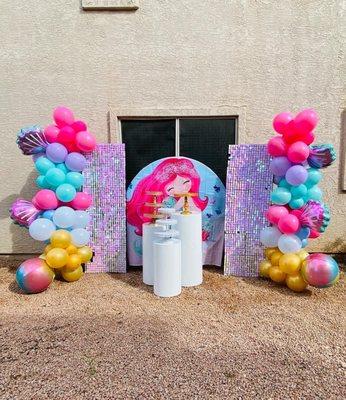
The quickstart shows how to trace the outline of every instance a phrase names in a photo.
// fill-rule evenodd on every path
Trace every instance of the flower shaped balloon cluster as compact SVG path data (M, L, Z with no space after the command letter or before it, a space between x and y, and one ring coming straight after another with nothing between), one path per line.
M53 113L54 124L48 125L45 129L35 126L23 128L18 134L17 143L23 154L32 156L38 175L36 183L40 189L30 201L23 199L17 199L10 208L10 214L15 223L28 228L30 236L36 240L46 242L46 246L40 262L26 262L18 270L17 281L24 291L31 293L44 290L47 286L48 277L53 275L44 271L46 267L53 269L56 274L60 274L66 281L74 281L79 279L83 273L82 264L89 261L92 257L92 250L87 245L89 241L89 233L86 229L89 222L89 215L86 211L92 202L91 196L83 191L83 177L82 172L86 166L87 162L84 154L92 152L96 146L96 139L88 130L84 121L76 120L71 110L62 106L56 108ZM29 286L24 282L32 282Z
M285 282L290 289L299 292L305 290L308 284L318 287L329 287L337 281L339 274L338 264L331 257L321 254L310 255L303 248L307 246L309 238L314 239L324 232L330 222L330 213L328 208L322 201L322 192L318 185L322 177L320 170L332 164L336 160L336 155L332 145L312 145L315 138L313 131L317 124L319 118L313 109L307 109L298 113L295 117L290 113L281 113L275 116L273 123L273 128L278 134L269 140L267 147L269 155L273 157L271 161L270 168L274 176L274 182L277 186L270 195L272 204L266 212L266 217L271 225L261 230L260 239L265 248L266 259L261 263L259 269L260 276L270 278L274 281L280 283Z

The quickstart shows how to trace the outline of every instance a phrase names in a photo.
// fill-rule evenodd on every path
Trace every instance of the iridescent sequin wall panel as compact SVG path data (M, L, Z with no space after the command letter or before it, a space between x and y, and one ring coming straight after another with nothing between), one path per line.
M259 240L261 228L268 225L264 215L270 204L270 194L273 184L273 177L269 169L270 158L267 153L266 145L235 145L229 147L229 157L226 184L225 234L225 250L224 273L230 275L249 277L258 276L258 265L263 258L263 249Z
M126 207L125 192L125 150L123 144L100 144L94 152L87 156L88 163L87 167L83 172L85 180L83 189L93 197L93 205L89 210L91 217L89 229L91 234L91 240L90 244L94 251L93 261L87 264L87 272L126 272L126 216L125 211Z

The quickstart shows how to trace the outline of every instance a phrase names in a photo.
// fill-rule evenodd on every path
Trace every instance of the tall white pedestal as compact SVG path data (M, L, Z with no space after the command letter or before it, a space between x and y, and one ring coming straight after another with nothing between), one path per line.
M169 238L167 239L159 239L154 242L154 266L155 270L154 285L154 294L161 297L171 297L179 295L181 292L181 240L173 238Z
M201 284L203 280L202 242L202 222L201 213L193 212L189 214L175 213L172 217L177 220L176 230L177 228L181 242L181 257L182 259L181 266L182 286L188 287L189 286L196 286Z
M151 223L143 223L143 235L142 239L143 245L142 244L143 254L143 282L148 285L154 285L154 266L153 245L155 238L155 232L162 229L155 224Z

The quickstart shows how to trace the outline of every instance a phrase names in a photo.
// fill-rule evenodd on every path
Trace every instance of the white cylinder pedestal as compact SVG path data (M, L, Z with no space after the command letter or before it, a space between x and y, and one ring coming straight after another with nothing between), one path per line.
M148 285L154 285L154 265L153 246L154 240L156 240L155 232L161 229L156 224L150 223L144 223L143 226L142 246L143 274L143 282Z
M179 239L172 238L159 240L154 242L154 264L155 268L154 287L154 294L160 297L171 297L179 295L181 292L181 242Z
M177 228L181 242L181 255L182 259L181 263L182 285L186 287L191 286L196 286L201 284L203 280L202 236L202 222L201 213L193 212L189 214L175 213L173 218L177 220L176 230Z

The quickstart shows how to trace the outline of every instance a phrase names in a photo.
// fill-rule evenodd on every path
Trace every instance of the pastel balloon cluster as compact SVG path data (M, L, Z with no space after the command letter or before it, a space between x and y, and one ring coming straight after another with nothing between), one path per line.
M36 125L21 129L17 136L17 143L23 154L33 156L35 167L39 174L35 182L40 189L30 202L24 199L17 199L10 208L10 215L14 222L29 229L29 233L32 238L39 241L50 242L56 233L67 232L70 244L77 250L67 256L65 248L54 246L57 264L53 262L54 258L51 254L46 261L48 267L62 269L64 279L68 281L77 279L67 277L71 270L72 262L68 262L70 256L75 260L76 270L83 272L81 265L85 262L86 257L81 257L82 261L77 264L77 251L83 252L82 248L86 248L90 238L90 234L86 228L90 218L87 210L92 202L91 196L83 190L84 179L82 173L88 163L84 154L93 151L96 145L95 137L88 131L85 122L75 119L71 110L65 107L57 107L53 113L54 124L47 126L44 130ZM59 255L61 260L67 261L61 267L57 267ZM77 271L74 276L82 276ZM64 252L66 257L61 257Z
M269 155L273 157L271 161L270 168L274 176L274 182L277 186L271 194L272 204L266 212L266 217L270 225L262 230L260 234L260 241L266 247L265 254L267 259L260 264L259 270L261 277L268 277L277 282L285 282L290 289L298 292L304 290L308 284L316 286L308 274L302 275L303 262L309 255L303 248L307 246L309 238L313 239L319 237L321 233L325 231L330 221L330 213L328 207L322 203L322 192L318 186L322 176L319 169L329 166L336 158L332 145L310 146L315 138L313 131L319 121L316 112L311 109L300 111L295 117L289 113L280 113L273 119L273 127L278 134L269 140L267 147Z

